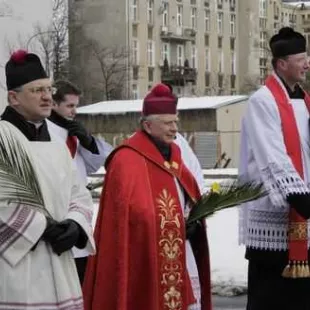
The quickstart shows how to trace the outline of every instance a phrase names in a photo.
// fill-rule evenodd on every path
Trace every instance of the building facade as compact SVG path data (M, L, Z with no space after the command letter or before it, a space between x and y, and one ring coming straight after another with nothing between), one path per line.
M112 90L118 97L110 99L135 99L144 97L147 92L156 82L163 81L172 85L176 94L180 96L231 95L250 92L263 82L270 68L270 56L268 48L268 40L281 26L288 25L293 26L300 31L307 30L306 25L308 5L303 3L284 3L280 0L115 0L70 0L70 29L74 29L70 36L70 59L73 67L79 68L77 72L73 73L73 78L78 78L77 82L84 90L84 104L107 100L103 94L111 91L103 86L109 78L103 71L110 71L109 59L98 61L98 52L91 52L91 48L80 49L80 43L90 39L98 44L102 50L118 48L126 51L122 60L122 70L117 70L111 78L115 83L110 82Z

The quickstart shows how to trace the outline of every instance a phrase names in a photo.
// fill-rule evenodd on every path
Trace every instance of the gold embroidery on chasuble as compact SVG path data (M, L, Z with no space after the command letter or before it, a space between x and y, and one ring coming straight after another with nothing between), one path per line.
M161 263L160 267L162 292L163 296L163 303L162 310L179 310L183 309L181 292L182 290L183 281L182 277L185 268L184 263L184 244L181 233L181 226L182 214L181 214L175 198L164 188L156 200L159 217L159 254L161 257Z

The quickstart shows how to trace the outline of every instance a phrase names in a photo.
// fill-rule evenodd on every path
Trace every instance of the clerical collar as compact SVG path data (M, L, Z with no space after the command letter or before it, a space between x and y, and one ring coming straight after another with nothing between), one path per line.
M29 123L35 126L36 129L39 129L43 124L43 122L38 122L26 121Z
M170 145L167 144L163 142L157 138L154 137L150 135L145 131L143 131L150 139L155 145L163 157L166 161L170 161L171 153L171 149Z
M51 141L46 122L45 120L41 122L41 126L37 127L38 125L32 124L34 123L29 122L20 114L14 109L12 107L8 106L5 110L1 117L1 120L3 120L7 121L19 129L26 137L29 141Z
M63 117L59 114L53 110L49 118L49 120L56 124L57 125L63 128L68 129L69 125L70 124L73 122Z
M294 91L291 90L291 89L284 80L285 79L281 78L278 74L278 76L285 87L287 91L290 98L293 99L304 99L304 92L297 82L294 87Z

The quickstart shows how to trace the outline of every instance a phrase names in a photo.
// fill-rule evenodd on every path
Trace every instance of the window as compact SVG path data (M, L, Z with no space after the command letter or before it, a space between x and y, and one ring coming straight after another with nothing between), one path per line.
M259 21L259 25L261 30L265 30L267 26L267 19L265 18L260 18Z
M210 85L210 74L211 73L207 72L205 74L205 87L209 87Z
M235 38L230 38L230 46L231 50L234 50L235 48Z
M191 27L192 29L196 29L197 27L197 9L196 7L192 7L191 10Z
M230 10L233 11L235 10L236 2L236 0L229 0L230 6Z
M148 27L148 40L152 40L153 38L153 28L152 27Z
M138 0L132 0L132 21L138 21Z
M267 13L266 0L259 0L259 17L266 17L267 15Z
M205 46L209 46L209 35L205 35Z
M132 29L132 36L135 38L139 37L138 36L138 29L137 24L133 24Z
M236 20L236 16L235 14L231 14L230 17L230 34L231 36L235 36L235 28Z
M139 97L138 86L135 84L133 84L132 87L132 95L133 99L138 99Z
M235 51L232 51L231 54L231 73L232 75L236 75L236 55Z
M223 50L219 50L218 53L218 71L219 73L223 73L224 71L224 54Z
M218 34L222 34L223 32L223 14L222 12L218 12L218 16L217 14L218 20L218 24L217 22L218 26Z
M164 2L163 5L163 26L167 27L169 23L169 9L168 2Z
M169 66L170 64L170 44L168 43L162 43L161 56L162 63L164 63L164 60L167 59Z
M150 68L149 66L148 71L148 80L149 82L153 82L154 80L154 68Z
M210 64L210 50L211 49L207 48L205 50L205 70L206 72L210 72L211 71Z
M265 79L267 75L267 69L265 68L260 68L260 77L263 79Z
M155 45L154 41L150 40L148 40L147 43L147 56L148 66L150 67L154 67L155 63Z
M222 47L222 37L218 37L218 48L221 49Z
M219 9L223 9L223 0L217 0L217 8Z
M191 55L192 64L192 68L196 68L198 67L197 64L197 50L196 46L192 46Z
M153 24L153 8L154 4L153 0L148 0L147 5L147 20L148 24Z
M210 30L210 12L209 10L205 10L205 32L209 32Z
M184 64L184 46L182 45L177 45L177 65L179 66L183 66Z
M183 23L183 7L182 5L178 5L177 8L177 25L178 27L182 27Z
M133 65L138 65L139 63L139 43L137 39L134 39L132 42L132 53L133 57L132 62L133 60Z
M218 87L221 88L223 87L223 76L224 75L220 74L218 76ZM219 94L221 94L220 91Z
M138 66L134 66L133 69L133 80L138 80L139 74L139 67Z
M261 31L260 34L260 56L261 58L265 58L265 54L267 53L267 33L263 31Z
M236 83L235 84L236 80L236 75L231 75L231 89L233 89L237 86L235 85Z

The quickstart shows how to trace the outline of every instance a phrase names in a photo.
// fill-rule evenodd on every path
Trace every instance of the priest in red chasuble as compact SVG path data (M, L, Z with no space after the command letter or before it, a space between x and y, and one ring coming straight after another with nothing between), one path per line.
M207 240L204 225L197 225L195 230L186 235L185 220L190 209L201 196L196 180L182 161L180 149L174 142L177 131L177 99L167 86L158 83L144 99L141 121L141 128L110 155L106 162L107 173L100 203L100 207L95 234L97 253L89 262L83 289L85 301L85 310L197 310L211 310L209 257ZM197 278L190 275L199 273L199 283L192 283ZM193 286L200 289L193 292Z

